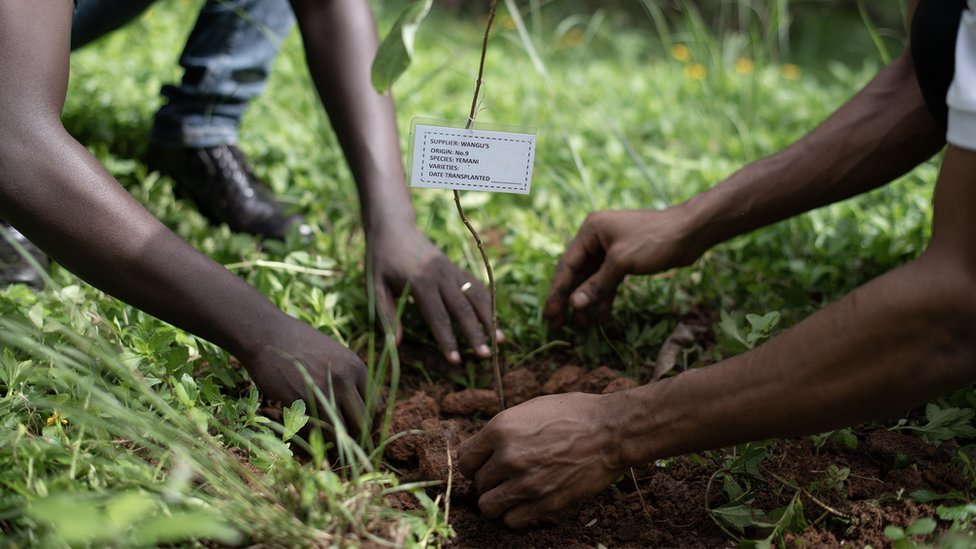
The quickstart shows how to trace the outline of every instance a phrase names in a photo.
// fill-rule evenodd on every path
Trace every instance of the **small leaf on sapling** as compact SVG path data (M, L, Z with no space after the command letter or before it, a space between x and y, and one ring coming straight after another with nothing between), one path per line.
M433 0L417 0L406 7L381 44L374 59L371 78L374 88L380 93L385 94L393 83L409 66L412 59L415 36L421 22L429 11Z

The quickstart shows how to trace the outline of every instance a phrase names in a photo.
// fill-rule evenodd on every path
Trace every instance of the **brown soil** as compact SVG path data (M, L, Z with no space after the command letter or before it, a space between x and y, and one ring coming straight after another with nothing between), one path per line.
M431 434L407 436L391 443L384 457L410 480L441 480L445 483L428 491L432 497L444 494L451 469L450 522L457 535L444 546L462 548L521 547L595 548L603 544L607 549L661 547L702 548L737 547L739 542L716 525L708 511L727 502L720 478L709 482L729 449L675 458L668 467L651 464L643 466L594 497L520 530L511 530L498 521L486 520L479 511L474 486L457 470L456 447L499 410L494 389L465 389L448 381L453 374L465 378L464 370L446 363L434 349L401 348L401 364L423 363L426 373L439 381L431 385L417 368L403 369L392 432L419 429ZM818 449L811 437L773 442L759 468L763 479L749 478L756 497L750 507L767 512L788 505L799 487L806 489L800 498L807 523L812 525L800 534L788 534L786 540L788 547L889 547L892 542L882 534L886 525L906 527L921 517L935 517L935 508L900 497L921 489L941 494L954 490L965 491L968 484L951 459L950 442L938 448L914 437L883 429L868 433L864 425L854 429L859 445L855 451L828 438ZM545 394L570 391L600 393L631 388L637 382L619 377L611 368L583 369L573 354L544 359L507 374L503 383L508 406ZM813 483L827 478L830 465L851 470L841 492L830 488L810 489ZM401 494L389 501L395 506L412 509L417 503L411 496ZM746 530L745 538L763 539L763 532ZM449 447L453 468L447 465ZM940 532L950 524L939 522Z

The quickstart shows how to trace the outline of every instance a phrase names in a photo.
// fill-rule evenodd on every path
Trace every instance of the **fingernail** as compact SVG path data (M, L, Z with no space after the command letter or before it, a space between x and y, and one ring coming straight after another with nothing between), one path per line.
M570 299L570 305L576 309L583 308L589 305L590 299L588 295L584 292L580 291L572 296Z
M487 345L483 344L482 345L478 347L478 353L483 356L491 356L491 351L490 349Z
M496 330L496 341L499 343L504 343L505 341L505 337L504 333L500 330Z
M460 355L458 351L451 351L448 355L448 360L453 363L459 363L461 359Z

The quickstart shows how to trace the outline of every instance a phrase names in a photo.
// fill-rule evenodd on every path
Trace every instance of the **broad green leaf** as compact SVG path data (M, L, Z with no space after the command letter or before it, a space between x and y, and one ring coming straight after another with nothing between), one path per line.
M187 407L193 407L193 401L189 397L189 395L185 387L180 383L176 383L173 388L176 395L182 404Z
M175 513L171 515L159 515L142 522L136 526L131 535L132 542L140 546L154 546L161 543L170 543L202 539L215 541L234 546L240 543L241 537L239 532L221 519L215 512L198 511Z
M762 316L754 314L747 314L746 317L754 331L760 331L767 332L779 322L781 315L779 311L774 311Z
M299 430L305 426L309 419L306 413L306 403L302 400L297 400L289 407L284 408L283 413L284 432L283 433L283 441L286 441L293 437Z
M764 441L762 442L749 443L736 447L741 453L729 466L730 472L740 474L746 473L759 476L758 465L767 455L767 448L770 442Z
M747 505L743 503L733 505L727 504L711 510L713 514L740 532L744 533L745 528L756 525L753 510Z
M415 36L421 22L429 11L433 0L417 0L405 8L380 46L378 50L372 66L372 83L378 92L385 94L393 83L410 65L413 54Z
M730 500L734 500L740 498L745 492L731 474L725 474L724 477L723 489L726 493Z
M929 534L933 532L937 525L936 521L930 518L924 517L917 520L905 530L905 534L908 535Z
M122 532L138 521L149 516L157 508L157 503L149 494L136 492L130 492L117 495L106 505L105 512L106 523L114 530Z
M36 520L49 524L57 537L67 545L84 545L103 538L107 533L102 517L92 502L80 501L72 497L59 495L31 502L27 508L27 514Z
M30 310L28 314L30 319L38 329L43 329L44 320L46 313L42 303L36 303Z
M742 540L739 545L740 549L770 549L774 546L772 544L773 536L769 536L771 537L761 540Z
M896 541L900 540L905 538L905 531L901 528L893 525L889 525L884 528L884 535L890 539Z
M952 507L938 506L937 511L938 516L943 520L967 520L976 515L976 504L971 503ZM914 498L915 493L911 494Z
M842 429L831 434L834 440L843 444L849 448L855 450L857 449L858 445L857 437L848 429Z
M918 490L909 494L913 500L926 503L944 499L965 499L965 496L961 492L953 490L946 494L939 494L926 490Z

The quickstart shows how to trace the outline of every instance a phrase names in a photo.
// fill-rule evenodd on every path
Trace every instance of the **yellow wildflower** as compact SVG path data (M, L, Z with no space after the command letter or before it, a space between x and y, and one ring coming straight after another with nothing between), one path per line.
M683 62L687 62L691 59L691 54L690 49L686 46L682 44L675 44L671 49L671 55L676 59Z
M784 78L792 80L798 80L800 77L802 72L801 68L793 64L785 64L781 66L781 73Z
M703 65L699 64L694 64L685 67L684 72L685 76L690 79L697 80L704 80L707 75L707 69Z
M745 75L751 74L754 70L754 63L752 60L744 58L738 58L735 62L734 67L736 71L740 74Z
M60 421L61 425L66 425L68 421L62 417L58 412L54 412L46 421L47 425L53 425Z

